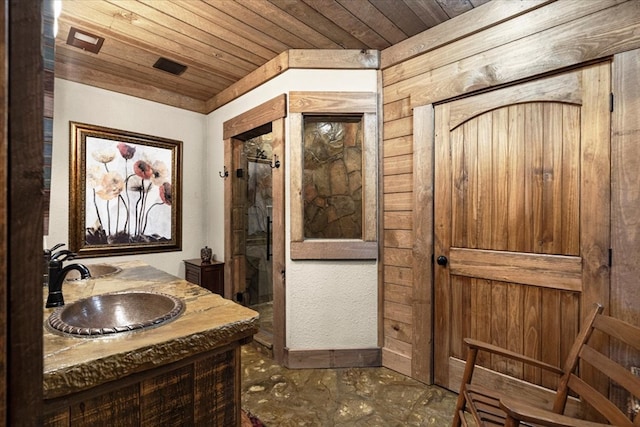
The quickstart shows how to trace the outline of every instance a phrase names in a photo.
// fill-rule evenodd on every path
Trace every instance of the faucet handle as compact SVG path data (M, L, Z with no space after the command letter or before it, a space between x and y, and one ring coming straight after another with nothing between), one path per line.
M43 255L49 260L51 259L54 254L54 251L59 248L65 245L64 243L59 243L50 248L46 249L48 248L43 249Z
M48 249L47 250L52 253L57 249L63 246L65 246L65 243L59 243L55 245L52 248Z
M77 257L77 254L69 250L61 250L50 256L50 261L60 261L60 262L73 259L73 258Z

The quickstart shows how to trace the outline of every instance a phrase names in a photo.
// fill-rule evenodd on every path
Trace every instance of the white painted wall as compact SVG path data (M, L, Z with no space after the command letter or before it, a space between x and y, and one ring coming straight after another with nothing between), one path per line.
M200 249L205 245L207 224L204 216L205 197L203 171L206 165L204 161L205 127L206 120L204 115L61 79L55 79L51 198L49 235L45 237L48 248L59 242L68 243L69 189L69 122L74 121L174 139L183 141L183 168L182 251L126 256L81 259L88 264L113 260L140 259L149 264L180 277L184 277L183 259L199 257Z
M286 346L291 350L377 348L377 262L371 261L291 261L289 254L290 222L286 214ZM373 70L290 70L212 113L207 118L207 139L206 152L208 180L207 189L207 210L210 222L208 242L221 260L224 252L223 232L224 222L223 180L217 176L224 166L223 126L224 122L279 95L293 91L377 91L377 72ZM285 162L286 194L285 207L290 205L290 174L298 172L290 169L288 150ZM291 146L287 119L286 124L286 147Z
M200 248L206 244L212 248L217 259L224 258L224 183L217 173L223 169L224 150L222 132L223 122L288 91L377 91L377 72L373 70L290 70L206 116L156 103L60 79L55 80L52 176L52 195L48 247L60 241L68 244L69 186L69 120L164 137L183 141L183 251L177 252L84 259L87 263L117 260L139 259L179 277L184 277L183 259L198 257ZM286 346L293 350L369 348L377 347L377 263L373 261L291 261L289 255L290 228L287 216L286 229L287 279L286 284ZM290 164L285 160L286 193L285 207L289 205ZM287 129L285 144L290 145Z

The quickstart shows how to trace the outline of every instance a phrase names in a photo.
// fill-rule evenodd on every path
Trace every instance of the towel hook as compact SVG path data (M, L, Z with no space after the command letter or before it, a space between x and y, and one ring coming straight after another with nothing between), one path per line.
M229 173L226 166L223 166L224 173L220 171L219 172L219 176L224 179L226 179L229 175Z
M280 166L280 162L277 158L277 156L278 155L274 154L273 155L274 162L269 164L272 169L275 168L279 168Z

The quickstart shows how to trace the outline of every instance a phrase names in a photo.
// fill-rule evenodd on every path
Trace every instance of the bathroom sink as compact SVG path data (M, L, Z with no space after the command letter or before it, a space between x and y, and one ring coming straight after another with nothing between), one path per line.
M184 310L184 304L179 298L169 295L160 293L139 291L102 294L79 300L61 307L52 313L48 320L49 325L56 330L69 334L80 336L102 336L159 326L178 317Z
M100 278L116 274L122 271L122 269L116 266L108 264L90 264L86 266L91 274L92 279ZM71 270L66 276L66 280L80 280L80 273L75 270Z

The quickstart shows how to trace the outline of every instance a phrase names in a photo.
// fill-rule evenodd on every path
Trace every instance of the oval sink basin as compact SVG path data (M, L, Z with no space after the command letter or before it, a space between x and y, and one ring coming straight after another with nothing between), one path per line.
M122 271L119 267L113 265L107 264L91 264L86 266L91 274L92 279L100 278L116 274ZM65 280L80 280L81 278L80 274L77 270L72 270L67 273Z
M59 308L50 315L48 322L51 327L64 333L82 336L100 336L159 326L179 316L184 310L184 304L179 298L165 294L140 291L102 294L79 300Z

